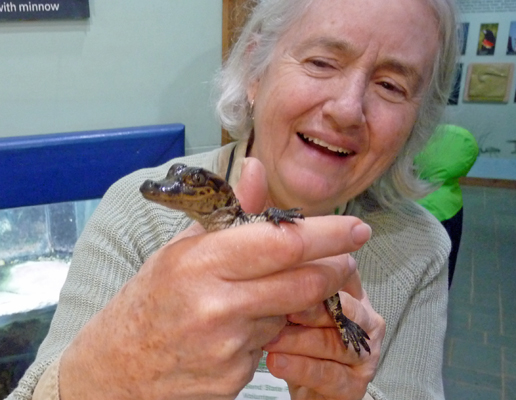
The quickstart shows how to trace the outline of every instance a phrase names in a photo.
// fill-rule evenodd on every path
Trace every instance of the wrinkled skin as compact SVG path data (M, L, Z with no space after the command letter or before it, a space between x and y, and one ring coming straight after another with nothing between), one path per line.
M135 277L129 281L104 309L91 319L63 354L60 369L60 392L62 400L75 399L232 399L252 377L264 346L270 346L271 371L288 379L295 399L306 390L295 382L311 382L313 372L331 372L337 364L341 365L330 388L339 386L343 379L354 382L347 390L350 398L360 398L373 374L377 362L384 327L382 319L369 308L367 298L361 289L354 262L346 253L357 250L370 237L370 228L354 217L327 216L310 218L295 225L283 225L279 228L270 223L260 223L207 234L198 224L179 235L149 258ZM346 309L371 335L372 355L358 357L354 351L346 352L335 328L321 301L342 287L359 296L357 301L348 302ZM266 195L266 184L263 166L255 160L248 159L236 190L246 211L257 211L263 208ZM288 315L292 321L306 323L306 327L285 327ZM279 356L290 362L279 368ZM294 343L300 332L305 339ZM334 349L341 349L338 355L332 354ZM309 392L317 391L318 383Z

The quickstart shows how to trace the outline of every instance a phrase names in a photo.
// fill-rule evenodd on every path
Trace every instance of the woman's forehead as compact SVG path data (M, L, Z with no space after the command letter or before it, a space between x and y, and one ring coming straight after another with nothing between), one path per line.
M439 32L432 8L424 0L362 0L358 3L346 0L326 0L322 2L314 2L300 19L290 27L280 40L278 46L279 53L290 52L298 54L319 50L337 57L354 57L371 50L378 52L378 63L400 72L414 80L418 85L429 74L439 47Z
M385 41L399 37L399 32L407 30L412 32L412 37L407 39L417 40L422 36L426 38L430 35L438 33L438 24L434 10L427 0L326 0L311 2L299 19L285 32L283 36L301 37L307 34L324 31L331 32L338 36L344 33L349 36L355 29L357 34L367 39L369 35L378 32L382 34Z

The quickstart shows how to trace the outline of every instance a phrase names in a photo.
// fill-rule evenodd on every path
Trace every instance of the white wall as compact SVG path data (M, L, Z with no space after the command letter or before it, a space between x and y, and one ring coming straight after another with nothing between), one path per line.
M91 19L83 21L0 22L0 137L73 131L176 122L185 123L187 131L187 153L203 151L218 146L220 142L220 127L212 112L211 85L212 79L221 62L222 0L90 0ZM511 21L516 21L516 11L476 12L462 14L462 20L470 23L467 52L461 59L464 64L459 105L447 108L447 121L466 127L478 138L482 148L500 148L500 152L482 154L469 176L516 179L516 161L515 146L507 140L516 140L516 105L514 101L516 82L512 84L510 102L506 104L484 104L462 102L467 66L473 62L516 62L516 56L505 56L508 29ZM475 56L480 23L499 22L498 46L494 56ZM476 0L471 3L482 5L482 0Z
M211 81L221 62L222 1L208 0L90 0L91 18L83 21L0 22L0 136L26 135L178 122L185 123L187 131L187 150L190 154L220 145L220 129L211 107Z
M506 12L472 13L463 14L460 19L464 22L469 22L469 31L466 52L461 58L463 65L459 105L447 107L447 121L465 127L476 137L482 151L475 165L470 172L469 176L485 178L512 179L516 180L516 145L508 140L516 140L516 105L515 101L516 79L514 75L511 86L509 102L505 104L463 102L464 91L468 66L472 63L516 63L516 55L506 55L510 23L516 20L516 11ZM499 23L495 54L491 56L476 56L480 29L482 23Z

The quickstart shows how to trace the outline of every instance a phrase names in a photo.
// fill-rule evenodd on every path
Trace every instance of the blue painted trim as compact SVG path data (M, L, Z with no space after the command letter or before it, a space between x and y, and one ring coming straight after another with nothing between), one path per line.
M157 166L173 158L184 155L185 139L184 140L185 127L181 123L138 127L18 137L0 138L0 209L32 205L100 198L112 183L124 176L138 169Z

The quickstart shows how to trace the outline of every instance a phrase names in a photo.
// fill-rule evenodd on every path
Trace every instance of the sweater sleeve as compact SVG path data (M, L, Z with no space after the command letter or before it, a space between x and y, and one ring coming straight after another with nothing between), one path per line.
M444 400L444 393L442 377L443 350L446 326L447 288L447 268L442 268L439 274L428 278L423 287L413 295L392 337L387 345L382 362L376 376L368 391L376 400L390 399L403 400L415 399L422 400Z
M363 285L374 309L386 320L386 333L382 346L382 352L376 376L368 388L368 393L376 400L444 400L442 377L443 350L447 318L447 261L450 245L449 239L444 229L430 214L414 203L397 212L383 212L373 213L363 219L371 225L373 232L371 240L355 254Z
M41 377L34 391L33 400L59 400L60 395L59 392L59 372L60 356L48 367Z

